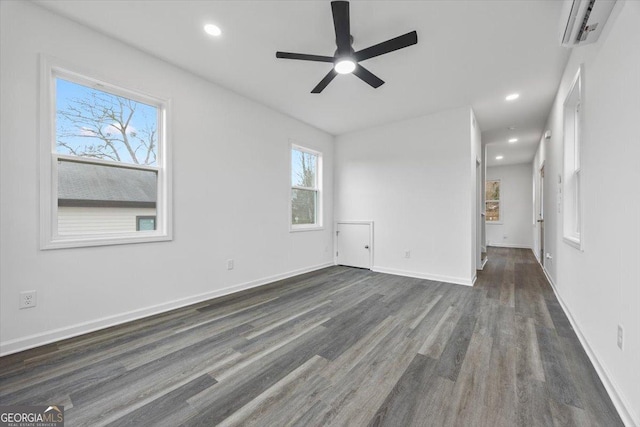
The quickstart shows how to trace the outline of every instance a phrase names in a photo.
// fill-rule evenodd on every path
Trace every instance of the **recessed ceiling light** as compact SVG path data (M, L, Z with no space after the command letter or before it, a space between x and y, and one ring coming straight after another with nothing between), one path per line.
M502 160L504 157L505 156L499 155L494 159L498 160Z
M347 58L340 61L335 64L335 71L339 73L340 74L347 74L352 73L355 69L356 65L354 61L350 59Z
M220 28L217 26L213 24L206 24L204 27L204 31L208 34L212 36L220 36L222 32Z
M519 95L518 93L512 93L514 94L510 94L504 98L508 101L511 101L516 99L520 96Z
M512 138L507 141L510 143L514 143L518 142L518 138Z

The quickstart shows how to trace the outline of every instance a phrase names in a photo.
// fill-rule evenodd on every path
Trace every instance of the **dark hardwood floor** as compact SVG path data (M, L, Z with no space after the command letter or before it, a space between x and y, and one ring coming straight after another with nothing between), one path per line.
M218 425L295 426L343 425L348 426L617 426L623 424L530 250L489 248L489 262L473 288L341 267L332 267L265 286L0 359L0 404L64 404L67 426L127 425L206 426Z

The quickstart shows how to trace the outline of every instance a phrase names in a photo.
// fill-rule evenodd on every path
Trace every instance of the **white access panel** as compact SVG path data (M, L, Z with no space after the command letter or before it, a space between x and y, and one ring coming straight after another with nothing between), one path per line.
M336 229L337 253L337 264L347 266L370 269L372 264L372 230L373 224L370 222L338 222Z

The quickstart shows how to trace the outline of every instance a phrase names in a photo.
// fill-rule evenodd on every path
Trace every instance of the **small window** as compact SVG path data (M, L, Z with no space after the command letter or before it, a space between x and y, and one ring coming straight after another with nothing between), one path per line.
M485 182L485 192L486 222L492 222L494 223L501 222L501 214L500 191L500 180L491 180Z
M291 230L303 230L320 228L322 224L321 219L321 170L322 158L321 153L293 145L291 151Z
M564 137L563 188L564 192L563 203L563 239L569 244L581 250L581 227L582 222L581 213L581 163L580 159L581 149L581 123L582 73L580 67L564 103Z
M136 230L139 231L151 231L156 229L155 222L157 217L153 216L139 216L137 217L136 218Z
M169 189L166 132L166 102L86 77L56 66L47 65L44 72L43 107L50 124L43 140L44 153L50 153L47 161L43 156L41 195L41 229L43 249L127 243L170 239Z

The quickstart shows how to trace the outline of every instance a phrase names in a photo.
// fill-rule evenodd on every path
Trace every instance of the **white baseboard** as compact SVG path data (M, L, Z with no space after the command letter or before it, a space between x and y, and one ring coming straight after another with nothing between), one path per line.
M485 256L485 257L482 261L480 265L476 270L478 271L482 271L486 265L488 261L488 256ZM477 279L477 275L476 273L476 277ZM475 278L474 281L475 283Z
M474 279L468 278L470 279L456 277L439 275L433 274L395 269L375 266L371 268L372 271L382 273L416 278L425 279L434 281L445 282L456 284L469 286L473 286Z
M485 256L484 260L483 261L481 267L481 271L485 267L488 261L488 256Z
M490 247L510 248L525 249L531 249L531 245L520 244L516 244L500 243L501 244L495 243L488 243L487 246Z
M565 314L569 320L579 340L596 371L605 388L624 423L628 427L636 427L640 426L640 418L633 412L629 403L622 393L620 393L615 381L612 379L607 370L599 361L595 353L588 342L559 293L555 284L545 268L541 265L542 269L556 296Z
M77 336L169 311L233 293L257 287L280 280L324 268L333 266L332 261L324 264L308 267L228 287L160 304L77 324L7 341L0 343L0 356L4 356Z
M532 247L530 248L534 255L534 256L538 262L541 266L542 268L542 263L540 258L535 248ZM545 270L545 274L546 276L546 272ZM549 279L548 275L547 278ZM544 268L543 269L544 271ZM551 284L551 281L550 282Z

